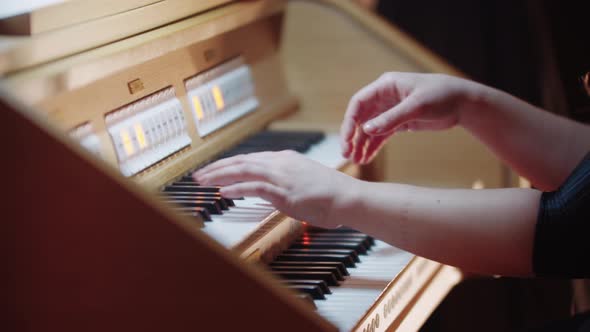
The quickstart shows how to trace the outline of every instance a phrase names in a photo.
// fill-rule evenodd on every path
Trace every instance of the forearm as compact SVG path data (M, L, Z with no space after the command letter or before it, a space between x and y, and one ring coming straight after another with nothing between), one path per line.
M465 109L461 113L460 124L485 144L501 158L522 175L529 179L535 186L543 190L554 190L560 185L590 148L590 127L550 113L537 108L504 92L489 88L476 89L469 90Z
M504 189L484 190L434 189L395 184L360 182L358 190L351 194L353 202L348 206L355 206L354 211L346 211L345 225L359 230L415 254L472 271L481 273L511 275L531 275L531 268L534 231L538 211L540 192L530 189Z

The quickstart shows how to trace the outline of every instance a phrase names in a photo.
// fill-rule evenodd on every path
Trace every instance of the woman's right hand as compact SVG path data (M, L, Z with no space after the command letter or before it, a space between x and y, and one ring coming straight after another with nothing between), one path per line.
M371 196L363 194L366 190L363 182L314 161L294 151L281 151L279 152L261 152L235 156L217 161L204 167L193 174L194 179L203 185L216 185L223 186L220 191L222 195L229 198L247 196L254 196L259 197L271 203L282 212L293 218L304 221L308 221L317 226L331 228L359 219L358 214L362 215L362 198Z
M388 72L356 93L350 100L341 129L342 148L344 156L356 163L363 164L369 163L388 138L396 132L405 131L430 130L440 130L452 127L459 123L463 107L467 98L467 90L484 87L482 85L460 78L439 74L427 74L392 72Z

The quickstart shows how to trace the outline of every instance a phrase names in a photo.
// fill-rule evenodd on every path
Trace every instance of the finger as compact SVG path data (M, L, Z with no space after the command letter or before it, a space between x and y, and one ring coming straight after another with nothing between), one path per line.
M348 116L348 113L355 113L357 112L356 108L354 111L348 111L347 109L347 116L346 114L341 125L340 132L341 140L344 142L350 142L354 136L356 127L357 127L357 123L356 122L352 117ZM350 104L349 102L349 108L353 106L350 106L351 100ZM357 107L359 106L355 106L353 107Z
M277 185L277 177L274 176L274 172L267 167L264 167L260 165L251 163L242 163L238 164L216 169L198 177L198 182L203 185L211 185L224 186L238 182L259 181L267 182Z
M371 137L370 137L366 147L366 150L364 154L364 157L361 163L363 164L367 164L371 162L373 160L377 153L385 143L387 139L387 136L373 136Z
M452 127L456 125L458 120L451 118L440 120L424 120L414 121L408 124L408 128L412 131L433 130L433 131L446 129Z
M372 111L375 109L375 104L379 102L381 96L384 92L385 87L381 79L377 79L361 89L350 99L346 112L345 117L353 120L354 123L361 124L373 117Z
M244 163L257 163L268 158L271 152L257 152L259 153L244 154L238 155L231 157L222 159L214 162L200 169L193 173L193 177L198 183L198 179L204 175L215 170L233 165L236 165Z
M414 120L419 117L422 110L422 106L416 95L411 95L392 108L370 120L365 123L363 127L364 132L369 135L384 135L392 133L397 128L407 122Z
M251 182L237 183L220 189L222 196L229 198L245 197L252 196L259 197L271 203L280 210L286 207L287 198L288 196L286 190L275 185L265 182L259 182L255 181Z
M364 87L352 96L348 104L342 124L340 133L343 147L343 153L347 159L352 151L352 143L359 126L367 120L373 114L367 114L366 110L363 109L364 105L368 104L378 96L378 92L380 81L377 80Z
M354 142L351 140L346 140L341 137L341 142L340 142L342 150L342 154L344 158L350 158L352 153L354 149ZM358 132L361 131L360 127L356 125L355 124L352 130L353 136Z
M234 165L238 165L244 163L247 155L237 155L235 156L218 160L201 168L193 173L193 178L199 183L201 177L208 173L212 172L218 169Z
M411 129L411 125L416 122L415 121L407 122L397 127L395 130L397 133L398 131L401 132L410 131Z
M358 130L354 140L354 149L352 153L352 158L353 162L358 163L356 164L361 163L362 160L364 155L368 136L362 131Z

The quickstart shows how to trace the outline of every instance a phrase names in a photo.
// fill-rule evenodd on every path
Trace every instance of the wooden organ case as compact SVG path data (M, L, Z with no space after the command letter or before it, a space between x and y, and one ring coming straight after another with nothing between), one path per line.
M205 5L190 7L185 0L164 0L120 13L24 37L7 38L7 46L0 47L2 148L4 154L2 169L9 192L2 205L5 211L0 230L4 267L3 321L13 330L221 330L265 330L330 331L344 328L361 331L417 330L450 289L462 278L456 269L398 251L407 260L388 281L361 280L352 287L373 289L374 299L350 325L339 325L333 317L325 317L257 263L267 264L304 231L300 222L270 210L232 241L223 242L224 229L211 231L218 224L177 212L161 199L160 191L195 168L265 128L288 130L316 129L336 132L348 98L359 88L387 70L459 73L391 26L347 1L202 1ZM459 170L429 179L431 183L467 185L479 178L494 187L502 182L502 166L459 129L437 139L449 150L469 148L470 157L461 160ZM399 179L384 167L393 161L410 170L416 159L396 160L400 145L387 146L382 157L368 172L376 179ZM358 177L363 171L339 158L338 146L332 143L318 154L334 155L330 165ZM160 8L165 2L186 12L178 18ZM163 11L171 22L145 24ZM409 172L405 180L424 179L424 174ZM128 36L118 36L112 29L126 29ZM478 173L465 175L460 169L480 169ZM450 168L460 161L446 160Z

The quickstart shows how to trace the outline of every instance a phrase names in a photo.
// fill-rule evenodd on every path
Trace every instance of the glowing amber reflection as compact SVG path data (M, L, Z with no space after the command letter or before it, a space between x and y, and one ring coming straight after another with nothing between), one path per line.
M193 96L192 98L194 109L196 115L198 120L201 120L204 116L203 109L200 100L198 96Z
M137 123L134 127L135 132L140 148L142 149L146 147L147 147L147 141L145 136L144 131L141 125L142 124Z
M304 233L302 236L302 243L305 245L309 245L311 242L311 237L307 234L309 233Z
M121 141L122 139L123 146L127 155L128 156L132 156L135 151L131 138L127 130L122 130L120 133Z
M222 93L219 87L220 86L215 85L212 89L212 93L214 98L217 109L218 110L219 110L223 109L224 105L224 102Z

